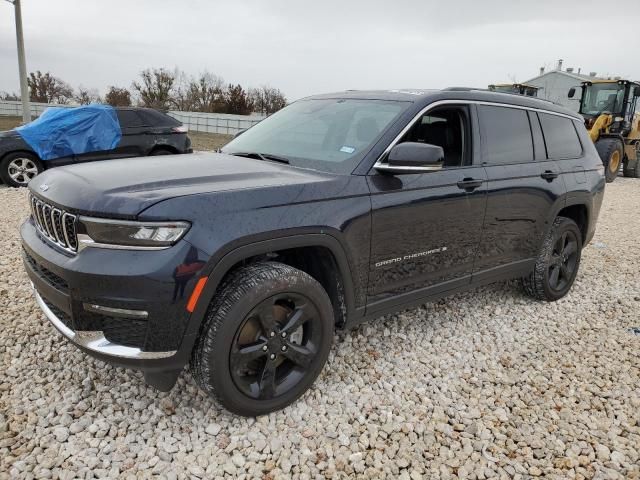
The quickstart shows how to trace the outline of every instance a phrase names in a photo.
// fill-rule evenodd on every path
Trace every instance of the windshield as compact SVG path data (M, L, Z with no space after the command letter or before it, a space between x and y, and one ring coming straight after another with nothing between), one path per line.
M616 113L622 112L624 96L624 86L616 83L597 83L585 86L582 100L580 113L591 115L597 115L603 112Z
M288 160L291 165L337 173L351 173L380 135L411 103L407 102L372 100L337 99L311 99L296 102L279 111L246 131L222 148L222 152L229 154L260 154L268 159L270 155Z

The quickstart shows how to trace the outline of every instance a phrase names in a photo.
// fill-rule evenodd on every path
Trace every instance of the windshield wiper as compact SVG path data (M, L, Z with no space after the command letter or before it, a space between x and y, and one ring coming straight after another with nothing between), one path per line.
M253 152L234 152L229 155L240 156L249 158L253 158L261 160L269 161L273 161L286 164L290 163L287 158L267 153Z

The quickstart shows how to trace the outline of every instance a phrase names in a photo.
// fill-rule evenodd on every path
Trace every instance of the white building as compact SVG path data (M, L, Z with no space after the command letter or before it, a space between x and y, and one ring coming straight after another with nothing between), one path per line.
M588 76L581 73L579 68L577 72L572 68L568 68L562 71L562 60L559 60L556 69L546 72L541 67L540 75L524 82L525 84L535 86L540 88L537 94L538 98L546 99L562 105L572 110L577 112L579 108L580 88L581 82L589 80L603 79L597 76L596 72L590 72ZM573 99L568 98L568 92L571 87L576 87L576 94Z

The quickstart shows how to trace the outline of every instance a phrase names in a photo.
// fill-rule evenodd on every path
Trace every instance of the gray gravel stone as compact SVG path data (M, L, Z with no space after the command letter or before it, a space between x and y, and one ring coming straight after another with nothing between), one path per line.
M198 390L186 369L171 393L160 393L145 385L140 373L116 368L94 360L67 344L53 329L36 306L22 264L18 228L28 213L25 191L0 187L0 355L3 368L0 377L0 480L7 478L222 478L409 478L592 478L640 478L640 371L638 359L640 337L629 330L640 325L640 222L631 213L640 211L640 180L620 178L608 186L594 242L583 251L583 264L572 293L556 303L539 303L524 296L515 281L488 286L373 321L350 332L338 332L327 367L309 392L288 409L255 419L235 418Z

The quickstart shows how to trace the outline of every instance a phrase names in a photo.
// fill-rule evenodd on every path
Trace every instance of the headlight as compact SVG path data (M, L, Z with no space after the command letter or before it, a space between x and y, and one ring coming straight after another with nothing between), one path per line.
M190 224L184 221L170 222L146 222L124 221L86 217L80 217L78 225L78 237L79 249L90 247L150 250L167 248L177 242L188 231Z

